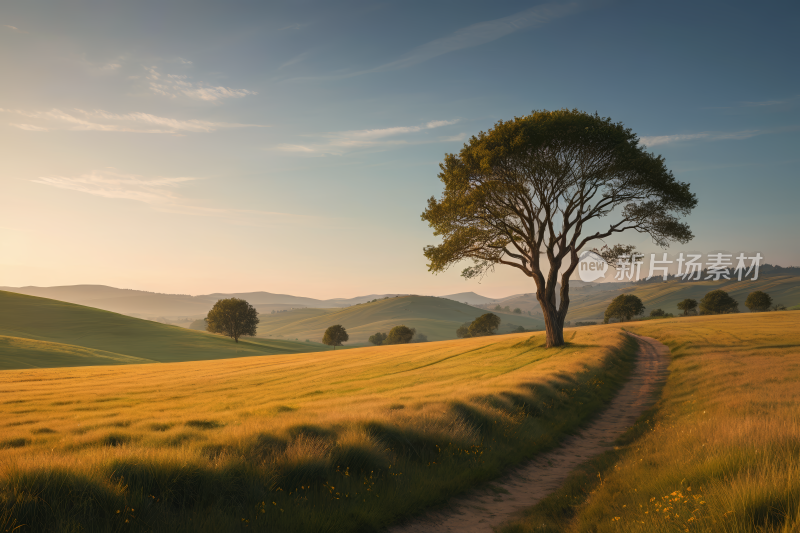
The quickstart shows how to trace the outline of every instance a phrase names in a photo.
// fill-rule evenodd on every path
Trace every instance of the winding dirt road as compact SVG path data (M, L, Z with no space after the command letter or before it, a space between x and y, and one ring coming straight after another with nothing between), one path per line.
M605 410L586 427L564 441L560 447L542 455L509 474L467 495L454 499L443 509L426 513L419 517L388 529L388 533L491 533L495 527L517 516L525 509L532 506L559 487L576 467L590 458L603 452L638 419L643 412L655 403L659 386L666 380L669 348L651 338L637 336L640 347L635 369L631 377Z

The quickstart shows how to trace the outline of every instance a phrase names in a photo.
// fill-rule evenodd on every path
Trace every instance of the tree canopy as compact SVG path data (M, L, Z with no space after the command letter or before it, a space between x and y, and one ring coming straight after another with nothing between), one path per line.
M414 328L409 328L403 325L392 327L383 343L388 345L397 344L405 344L410 342L413 338L416 332Z
M383 344L387 337L387 335L388 334L379 332L369 337L368 341L374 345L378 346Z
M255 336L257 332L257 326L259 322L258 313L255 308L242 298L219 299L209 312L206 318L206 328L209 332L227 335L232 338L238 343L238 339L242 336Z
M677 308L682 311L684 316L687 316L694 313L698 306L698 301L690 298L688 298L683 300L677 304Z
M533 279L545 322L547 346L563 345L563 327L569 304L569 280L578 265L580 250L628 230L649 234L657 245L665 247L672 241L687 242L693 237L688 225L680 220L696 206L697 201L688 184L677 181L661 157L648 152L631 130L609 119L576 110L536 111L530 115L499 122L492 129L472 137L459 154L446 154L438 176L445 186L441 199L430 198L422 217L442 240L441 244L424 248L431 272L440 272L465 259L474 263L461 273L466 278L481 276L500 264L514 267ZM611 216L606 226L600 227L599 220ZM555 296L560 285L560 305ZM599 228L590 231L593 222Z
M349 340L349 336L345 328L341 325L333 325L326 329L322 341L325 345L333 346L334 350L336 346L340 346Z
M471 337L488 336L493 335L500 325L501 321L500 317L492 313L486 313L475 319L469 326L469 333Z
M720 290L715 290L706 294L699 303L700 314L703 315L738 313L738 302L729 295L726 291Z
M605 312L604 323L608 323L612 319L616 319L620 321L630 321L634 316L643 315L645 308L640 298L632 294L622 294L613 299Z
M745 302L745 306L752 312L759 312L768 311L772 305L773 300L768 294L762 291L753 291L748 296Z

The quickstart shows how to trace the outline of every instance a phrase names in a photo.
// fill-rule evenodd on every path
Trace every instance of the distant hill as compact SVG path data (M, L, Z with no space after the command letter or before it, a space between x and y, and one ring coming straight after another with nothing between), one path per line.
M350 343L366 343L369 336L377 332L386 332L397 324L412 327L432 341L454 339L456 330L461 324L472 321L486 311L450 299L426 296L404 296L393 298L383 299L342 309L302 309L260 316L259 336L274 338L295 338L319 341L327 327L337 324L344 325L350 336ZM539 330L544 328L541 318L505 313L497 313L501 320L501 332L506 331L513 325L533 330Z
M269 313L273 310L281 310L306 307L315 308L324 308L345 307L388 296L397 295L366 295L348 299L344 298L325 300L264 292L232 293L218 293L196 296L176 294L166 294L96 285L76 285L52 287L0 287L0 290L63 301L96 308L136 317L161 320L170 319L176 322L189 323L194 319L204 317L218 299L236 297L245 299L261 313Z
M254 338L241 338L238 344L228 338L134 318L110 312L65 302L8 292L0 291L0 370L19 368L34 368L190 361L286 353L301 353L321 350L323 345Z
M443 296L441 297L471 305L483 305L493 303L497 301L496 299L488 298L477 294L473 292L464 292L455 294Z

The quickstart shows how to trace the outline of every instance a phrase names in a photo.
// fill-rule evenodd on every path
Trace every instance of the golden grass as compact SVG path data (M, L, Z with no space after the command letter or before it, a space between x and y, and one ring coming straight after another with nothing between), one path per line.
M504 532L560 531L635 532L697 531L726 533L800 531L800 313L792 312L767 313L659 320L613 326L658 339L672 348L671 372L657 411L641 425L648 429L625 450L607 457L608 467L597 480L594 468L603 469L602 460L592 463L549 500L531 511L529 518L505 528ZM582 498L579 491L594 491L576 514L569 511L569 505Z
M167 364L0 371L0 531L23 523L33 531L80 525L86 529L114 529L125 520L143 530L229 530L232 525L278 524L281 531L359 531L382 526L497 474L509 464L555 444L560 435L575 428L603 405L629 369L634 345L618 329L582 329L569 333L570 345L560 349L544 349L542 334L527 334L317 353Z

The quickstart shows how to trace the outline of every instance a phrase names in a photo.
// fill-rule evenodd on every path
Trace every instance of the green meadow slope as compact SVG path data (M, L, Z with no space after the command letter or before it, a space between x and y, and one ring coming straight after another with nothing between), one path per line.
M456 329L462 324L473 320L487 311L444 298L421 296L402 296L357 305L343 309L302 309L260 316L259 336L264 337L319 341L327 327L339 323L347 329L351 343L366 343L369 336L377 332L386 332L396 325L403 325L414 328L432 341L454 339ZM543 321L539 318L500 312L495 312L501 319L500 333L508 332L510 325L521 326L530 330L540 330L544 328Z
M60 301L0 291L0 369L42 368L161 362L191 361L262 355L310 352L320 350L319 345L278 340L251 338L241 339L238 344L228 338L134 318L110 312Z
M648 315L651 310L659 308L669 313L678 314L677 303L687 298L691 298L700 301L707 292L719 289L726 291L739 303L739 309L742 313L748 311L744 304L749 293L758 290L766 292L773 298L773 302L790 307L800 303L800 275L771 275L762 277L755 281L744 281L730 280L687 282L673 279L667 282L653 283L639 283L616 290L593 291L589 290L580 291L571 303L567 320L574 321L602 319L606 308L612 299L622 293L632 293L642 299Z

